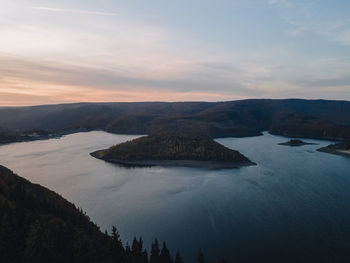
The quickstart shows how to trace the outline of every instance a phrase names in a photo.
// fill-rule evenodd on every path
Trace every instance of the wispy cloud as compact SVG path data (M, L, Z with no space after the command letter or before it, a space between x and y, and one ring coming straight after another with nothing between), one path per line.
M350 20L349 16L334 15L334 9L333 14L330 12L326 13L323 6L319 2L313 1L294 1L294 2L286 0L268 0L269 4L276 5L293 7L282 12L281 16L284 21L292 27L288 31L288 35L295 37L303 37L306 39L314 39L318 37L329 42L336 42L339 44L350 45Z
M56 83L52 80L35 80L28 78L3 78L0 82L0 106L26 105L43 104L43 100L47 104L67 102L102 102L119 101L124 102L129 101L175 101L198 100L206 100L210 101L238 99L247 98L247 96L241 96L223 93L219 91L197 91L189 90L185 91L169 90L160 90L154 87L140 86L133 87L116 85L114 89L107 88L100 86L80 86L73 83L67 84Z
M290 0L268 0L268 2L270 5L274 5L284 7L290 7L293 5L288 1Z
M330 41L337 42L344 45L350 45L350 20L348 19L328 21L321 21L316 19L309 21L304 21L293 19L285 19L288 23L294 27L294 28L290 33L291 36L300 37L304 37L302 36L308 37L311 35L317 35L325 38Z
M348 29L349 30L346 30L342 32L338 35L336 39L337 41L342 43L346 45L350 45L350 25Z
M79 65L75 65L59 62L41 61L39 62L35 59L26 59L4 56L0 56L0 63L8 66L0 70L0 75L4 77L0 81L0 86L4 87L8 85L4 79L11 80L11 82L26 83L34 82L39 83L51 83L57 86L71 86L98 89L98 88L112 91L122 89L127 90L152 89L156 91L160 94L166 92L188 92L189 88L193 92L210 94L218 93L212 87L219 86L223 94L235 91L236 95L242 95L247 96L251 92L240 85L238 80L235 80L233 76L244 75L250 74L233 70L233 66L227 65L225 69L220 70L221 72L205 63L198 62L193 61L187 70L183 65L179 70L184 73L177 76L172 74L165 78L161 78L157 76L159 74L140 74L116 71L112 70L107 67L92 67ZM160 68L159 72L167 73L168 70Z
M119 15L116 13L107 12L95 11L84 10L70 9L66 9L49 7L39 6L34 6L30 8L32 9L42 11L54 12L71 13L80 14L93 15L110 16L114 16Z
M220 5L211 1L203 1L205 7L200 13L194 3L181 1L174 6L165 2L157 6L142 0L137 7L127 1L91 1L88 8L84 0L72 3L55 0L49 1L17 0L4 2L0 10L0 66L0 97L0 104L16 104L16 93L18 97L18 103L63 102L83 100L87 101L126 100L216 100L255 97L299 97L306 90L310 96L326 98L323 91L334 90L334 96L349 99L349 75L350 61L346 50L350 42L350 25L349 16L327 15L329 10L314 0L283 0L225 1ZM233 8L242 8L243 16L232 16L232 12L227 12ZM212 21L205 21L207 9L213 17ZM233 26L246 23L244 28Z

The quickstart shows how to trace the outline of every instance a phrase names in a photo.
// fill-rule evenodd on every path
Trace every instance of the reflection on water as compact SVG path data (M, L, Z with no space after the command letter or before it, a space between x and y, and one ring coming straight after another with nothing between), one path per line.
M202 248L208 258L220 253L230 259L244 258L251 254L264 255L277 250L281 253L297 253L299 248L307 248L311 252L317 249L323 251L339 248L339 245L349 246L350 238L349 224L350 220L350 159L315 151L329 142L309 140L320 144L291 147L276 145L287 139L269 134L260 137L246 138L228 138L216 140L226 146L238 150L258 164L258 166L216 171L190 168L122 168L91 157L88 153L137 137L126 135L114 135L99 131L68 135L60 139L10 144L0 147L0 163L33 182L38 183L55 191L84 209L87 213L103 229L110 229L112 225L117 225L123 240L131 240L134 235L142 235L148 248L153 237L166 240L170 248L181 251L187 261L192 261L198 249Z

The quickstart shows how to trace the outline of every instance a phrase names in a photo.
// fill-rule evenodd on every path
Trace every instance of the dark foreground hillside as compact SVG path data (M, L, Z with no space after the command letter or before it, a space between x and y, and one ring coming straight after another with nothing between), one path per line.
M14 174L7 168L0 166L0 263L31 262L35 263L76 262L106 262L147 263L149 259L147 252L143 247L142 239L134 239L131 247L123 247L118 233L114 227L111 235L102 233L96 225L92 223L87 215L57 194L41 186L30 182ZM165 243L159 249L159 243L155 241L150 252L151 262L166 263L173 262ZM175 258L175 263L182 263L181 257L178 253Z
M101 232L82 211L55 193L39 185L30 182L14 174L5 167L0 166L0 263L6 263L27 262L31 263L86 262L99 262L110 263L114 262L129 263L182 263L180 255L171 256L166 244L160 245L156 240L148 251L144 250L142 239L135 239L130 246L123 246L119 238L118 232L114 228L110 236ZM306 215L305 221L318 226L321 231L310 236L307 223L304 229L299 227L293 222L285 224L296 231L290 236L286 235L289 231L278 232L279 226L274 227L266 221L266 240L254 234L255 227L251 229L252 233L247 236L240 235L240 229L235 229L240 241L232 246L232 263L267 262L310 262L350 262L349 230L345 228L333 229L328 229L330 225L321 219L311 217ZM349 217L346 209L344 209L344 216L336 219L344 225ZM204 263L203 256L200 252L197 259L189 262ZM222 262L220 254L216 256L213 262ZM225 237L220 245L225 246Z

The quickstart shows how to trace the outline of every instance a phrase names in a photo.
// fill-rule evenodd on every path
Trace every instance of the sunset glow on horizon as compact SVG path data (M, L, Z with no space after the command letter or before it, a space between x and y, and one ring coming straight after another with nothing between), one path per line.
M148 1L86 1L0 0L0 106L15 106L77 102L146 101L217 101L253 98L313 98L350 100L350 3L342 1L254 0L247 1L235 0L224 0L219 4L213 1L167 1L154 0Z

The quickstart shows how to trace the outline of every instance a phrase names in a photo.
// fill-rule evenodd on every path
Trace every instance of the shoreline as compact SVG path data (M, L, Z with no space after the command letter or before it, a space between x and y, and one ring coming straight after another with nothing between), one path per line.
M139 134L117 133L102 129L92 129L78 128L80 129L75 129L68 131L57 131L52 133L52 136L43 136L30 138L12 139L8 140L0 141L0 146L2 146L15 143L28 142L36 141L41 140L60 139L65 136L81 132L99 131L103 131L107 133L119 135L141 135L145 136L148 134ZM213 140L225 138L248 138L253 137L264 136L264 132L266 132L272 135L287 138L301 138L313 140L328 141L342 141L344 138L325 138L313 137L293 136L275 133L268 130L262 132L258 135L234 136L224 136L214 137ZM286 143L278 143L278 145L289 146L293 147L295 146L312 145L316 145L319 143L306 143L302 145L290 145ZM348 153L343 153L346 155Z
M132 161L128 161L116 159L106 159L101 157L100 154L103 150L90 153L91 156L97 159L125 167L133 168L142 167L152 167L156 166L167 167L179 167L198 168L202 168L211 170L226 169L237 169L241 167L256 166L257 164L253 162L249 161L239 161L235 162L223 161L213 161L207 160L209 161L191 160L148 160Z
M30 142L44 140L56 139L60 139L65 136L77 133L82 132L99 131L96 129L97 130L79 129L73 129L75 130L65 131L59 131L53 132L47 135L42 135L35 137L28 137L18 138L0 141L0 146L6 145L14 143Z
M336 149L330 149L326 147L322 147L324 148L317 149L317 151L325 153L337 155L346 157L350 158L350 151L346 150Z

